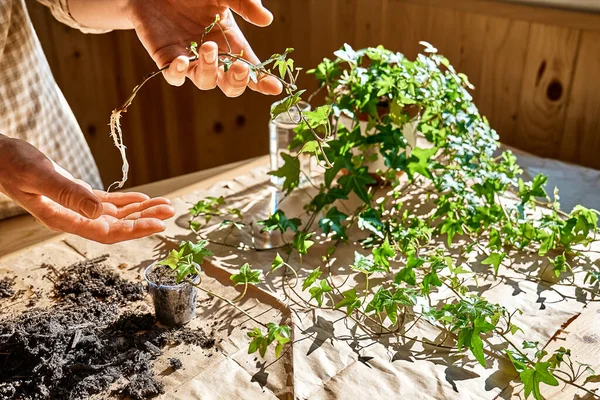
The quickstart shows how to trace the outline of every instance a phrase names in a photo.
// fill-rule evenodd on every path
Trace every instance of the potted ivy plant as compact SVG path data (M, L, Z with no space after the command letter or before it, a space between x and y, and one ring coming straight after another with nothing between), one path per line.
M156 261L145 269L144 276L148 285L148 289L153 301L157 320L162 324L168 326L178 326L186 324L194 317L196 310L197 286L200 281L201 265L205 256L213 255L206 247L206 241L201 241L195 244L188 241L181 243L177 249L171 251L166 258Z
M383 47L354 50L348 44L334 53L337 58L333 61L326 59L317 68L308 72L315 75L322 88L328 88L327 101L333 103L335 114L338 118L338 124L350 130L359 127L361 135L367 139L354 155L363 158L370 174L377 180L382 172L389 169L384 156L380 154L382 144L380 132L387 128L395 129L405 142L401 149L409 156L417 144L417 127L426 105L421 103L413 90L406 90L406 77L413 72L412 65L402 54L384 50Z

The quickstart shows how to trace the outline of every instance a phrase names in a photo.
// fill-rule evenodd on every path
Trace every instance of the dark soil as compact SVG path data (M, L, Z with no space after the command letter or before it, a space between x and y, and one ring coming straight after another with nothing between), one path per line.
M54 283L54 293L56 297L76 302L79 304L84 304L94 298L122 304L131 301L141 300L144 296L143 285L139 282L135 283L127 281L121 278L115 270L101 264L109 258L105 255L97 258L74 264L59 271L51 268L52 273L49 276Z
M13 296L15 293L14 289L11 288L14 284L15 278L10 278L6 277L2 279L0 279L0 299L8 298Z
M172 270L170 267L162 265L156 265L148 272L147 277L152 283L159 285L174 286L178 284L176 279L177 275L176 271Z
M178 370L182 368L183 366L183 365L180 359L176 358L169 358L169 362L172 369L174 370Z
M152 313L122 312L123 304L143 297L136 284L123 280L101 263L107 258L100 258L71 266L55 273L55 293L62 298L55 306L43 309L31 309L22 314L0 322L0 399L84 399L99 393L143 399L155 396L163 392L163 386L156 378L153 371L154 361L167 345L192 344L207 348L214 346L214 338L200 330L160 328L156 325Z

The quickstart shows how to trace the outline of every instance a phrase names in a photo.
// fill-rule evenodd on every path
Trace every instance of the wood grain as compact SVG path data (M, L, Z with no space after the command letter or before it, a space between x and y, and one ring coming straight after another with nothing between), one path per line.
M544 157L556 157L560 152L559 146L564 126L573 72L579 41L580 31L534 24L530 28L527 57L523 74L524 78L520 98L520 116L517 126L517 137L514 142L516 146L522 149Z
M375 2L371 0L355 0L355 19L354 23L356 34L353 44L356 48L375 47L382 43L388 14L388 0L382 0Z
M590 365L593 370L600 371L600 304L596 302L591 302L576 319L566 327L560 331L555 340L550 342L545 349L550 354L562 347L571 350L573 360L577 369L577 362ZM570 385L561 385L554 387L544 385L543 395L548 399L575 399L577 398L588 399L594 398L592 396ZM600 383L590 383L586 385L586 389L600 389ZM588 375L587 373L575 383L582 385ZM563 374L556 374L558 376L565 377Z
M600 159L598 155L600 151L600 81L596 76L600 67L600 34L593 32L583 32L579 53L569 100L566 122L560 145L560 158L564 160L594 168L600 169Z
M600 13L594 12L571 11L552 8L506 2L494 0L402 0L408 3L417 4L423 6L448 8L463 12L470 12L506 18L517 21L525 21L538 23L579 30L581 29L597 31L600 30Z
M533 5L538 5L552 7L562 9L569 9L591 11L600 11L600 1L596 0L500 0L505 2L519 3Z
M413 4L410 4L402 0L388 0L388 14L385 25L384 36L382 43L388 49L401 52L408 58L413 59L420 49L419 41L422 40L419 27L424 8Z
M491 125L499 133L501 142L511 145L518 145L516 132L517 122L519 114L519 103L523 78L523 72L527 50L527 45L530 24L522 21L513 21L505 18L489 17L486 22L485 37L485 46L481 58L480 80L476 84L476 96L477 104L482 114L488 117Z

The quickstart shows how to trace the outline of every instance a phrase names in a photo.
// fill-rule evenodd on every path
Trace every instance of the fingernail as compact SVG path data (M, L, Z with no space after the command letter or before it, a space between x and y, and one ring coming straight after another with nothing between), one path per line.
M177 71L180 72L184 72L186 70L186 66L184 62L178 62L176 66Z
M238 73L234 73L234 78L238 81L245 81L248 76L249 71L245 71Z
M213 63L216 61L217 54L215 51L211 51L211 52L206 53L205 52L203 56L206 63L212 64Z
M80 207L80 211L88 218L94 218L97 212L98 208L98 203L90 199L86 199L81 202Z

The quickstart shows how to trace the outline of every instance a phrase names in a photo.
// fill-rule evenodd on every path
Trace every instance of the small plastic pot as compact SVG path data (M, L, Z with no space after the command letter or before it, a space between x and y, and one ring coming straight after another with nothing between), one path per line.
M170 327L179 326L186 324L195 316L196 310L196 302L198 289L188 283L184 282L177 285L160 285L150 280L148 275L157 264L153 263L144 270L144 277L148 284L148 290L154 303L156 319L162 324ZM196 284L200 282L200 276L196 275L192 281Z

